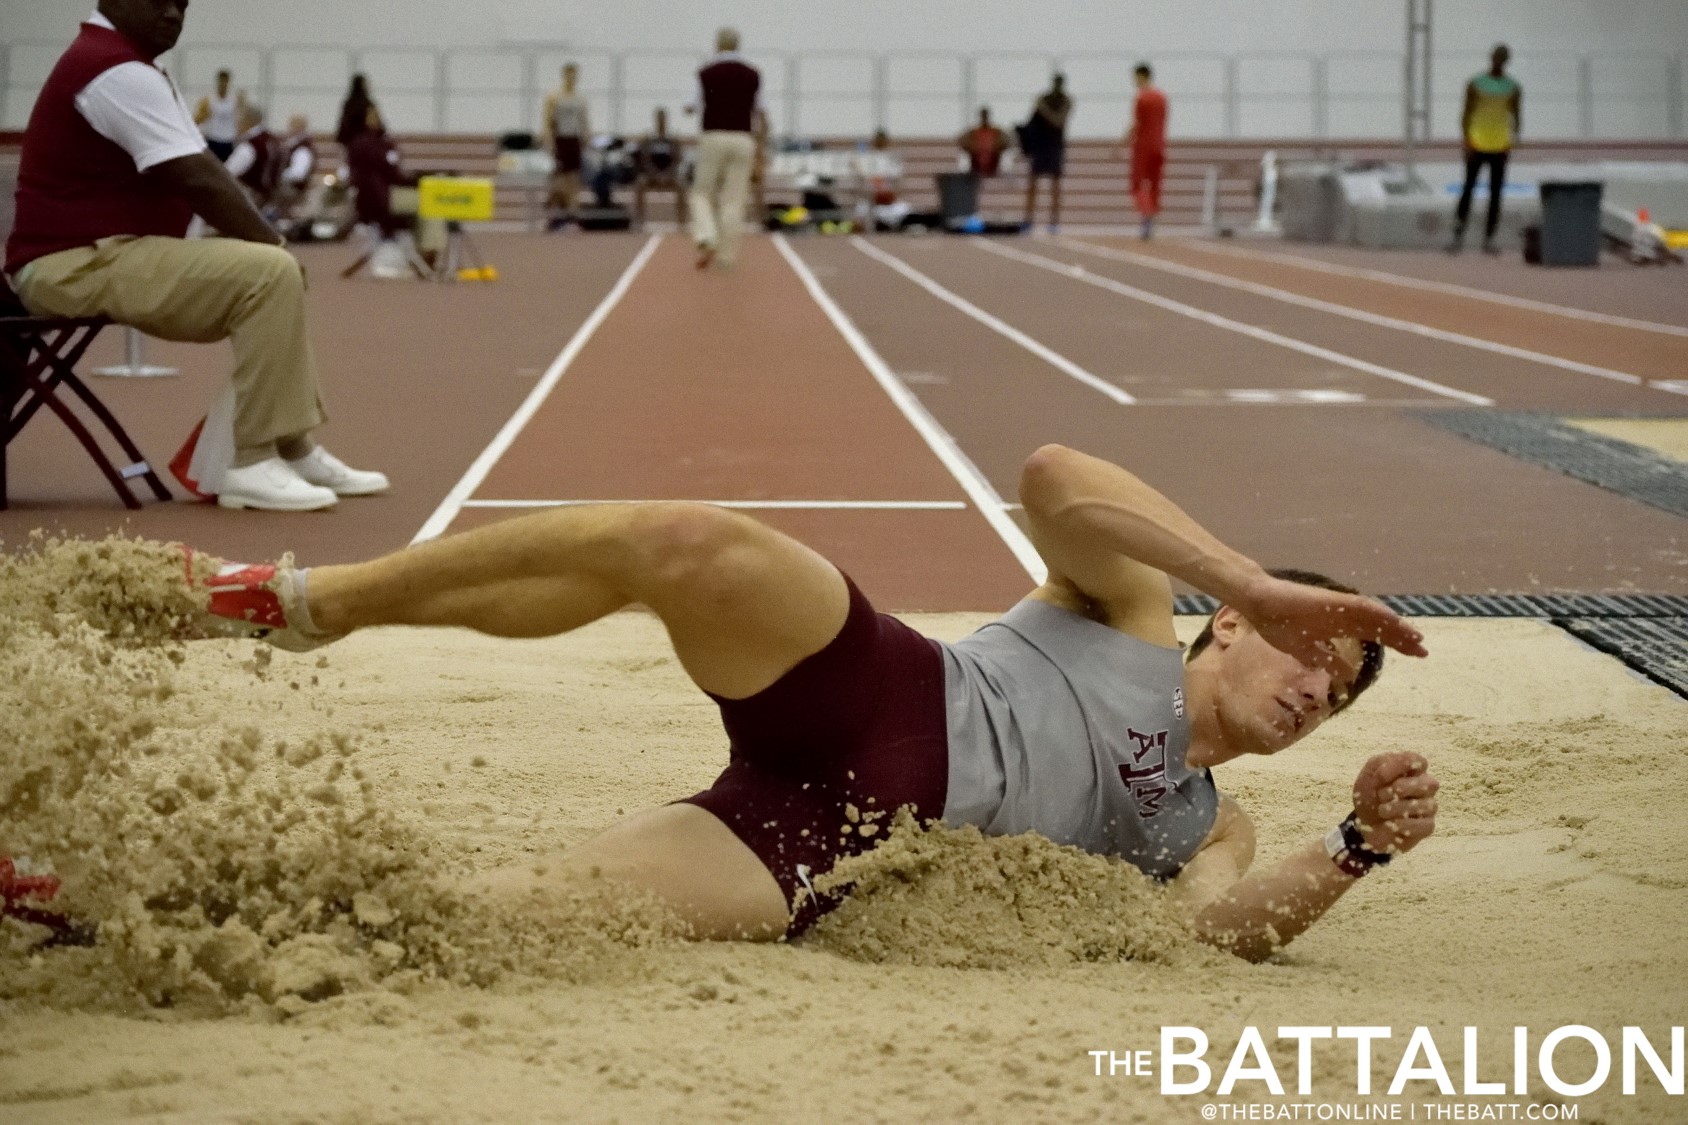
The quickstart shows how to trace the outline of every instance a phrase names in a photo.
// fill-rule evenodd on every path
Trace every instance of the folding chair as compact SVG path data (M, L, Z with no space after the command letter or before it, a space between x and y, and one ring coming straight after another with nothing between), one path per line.
M6 302L11 294L0 291L0 511L8 506L7 477L7 449L43 405L56 414L73 433L130 510L143 506L128 482L138 477L145 481L158 501L169 500L172 495L110 411L75 373L75 368L99 332L110 322L102 317L59 319L28 316L19 304ZM79 415L68 390L104 428L128 460L125 466L117 467Z

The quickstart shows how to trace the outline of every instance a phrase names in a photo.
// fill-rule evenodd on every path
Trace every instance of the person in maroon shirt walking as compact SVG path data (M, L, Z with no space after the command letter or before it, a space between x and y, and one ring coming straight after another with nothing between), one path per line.
M760 73L741 58L738 53L739 34L726 27L717 33L717 55L699 71L701 126L697 147L690 211L699 269L718 263L730 267L736 259L757 148L754 134Z
M1125 144L1130 154L1130 190L1142 219L1141 236L1145 240L1151 237L1154 221L1160 208L1160 196L1165 163L1168 102L1163 92L1151 85L1152 71L1148 64L1142 62L1135 68L1134 78L1138 91L1133 114L1133 122L1125 137Z

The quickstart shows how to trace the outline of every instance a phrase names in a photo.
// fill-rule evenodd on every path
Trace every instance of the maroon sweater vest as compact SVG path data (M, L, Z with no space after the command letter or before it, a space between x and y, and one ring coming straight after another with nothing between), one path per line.
M239 177L239 181L265 201L274 194L279 182L281 170L281 157L280 144L271 132L264 130L243 139L253 147L255 158L253 164Z
M5 270L11 274L37 258L119 235L183 237L192 218L192 207L152 179L139 174L129 153L94 130L75 107L75 98L89 83L111 68L130 61L152 64L131 41L117 32L85 23L79 35L53 69L35 104L26 129L19 170L14 228L6 246Z
M758 71L744 62L725 58L702 68L699 73L704 102L701 126L704 131L752 131L753 116L760 80Z

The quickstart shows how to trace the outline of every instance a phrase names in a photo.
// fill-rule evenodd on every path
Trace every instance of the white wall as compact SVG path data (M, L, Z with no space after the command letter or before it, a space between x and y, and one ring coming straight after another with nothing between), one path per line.
M604 122L615 72L607 52L637 54L621 63L623 126L638 127L653 104L673 104L687 89L692 61L723 22L740 28L750 53L762 52L776 123L810 132L859 131L882 116L895 133L939 132L957 125L965 93L995 105L1001 117L1018 117L1053 57L1061 57L1078 98L1077 132L1113 134L1125 110L1129 63L1140 57L1155 61L1175 104L1175 130L1191 135L1393 134L1399 131L1399 75L1405 0L1075 0L1060 4L969 0L857 0L836 4L733 0L716 4L590 0L404 0L385 4L363 0L194 0L176 70L189 87L204 84L220 64L267 88L280 112L302 107L319 119L331 115L349 67L369 69L383 104L401 128L501 129L521 126L563 56L580 55ZM1667 90L1682 98L1682 53L1688 50L1688 0L1443 0L1436 12L1438 128L1451 129L1460 86L1497 39L1511 43L1531 102L1526 123L1538 135L1575 136L1589 123L1597 136L1665 136L1688 115L1666 104ZM93 0L0 0L0 41L10 45L3 126L21 125L43 73ZM981 55L969 85L958 61L930 55ZM1579 82L1592 88L1593 111L1578 103ZM872 56L903 52L876 72ZM788 70L786 53L810 56ZM1317 106L1312 97L1322 79L1327 94ZM331 50L277 49L322 44Z

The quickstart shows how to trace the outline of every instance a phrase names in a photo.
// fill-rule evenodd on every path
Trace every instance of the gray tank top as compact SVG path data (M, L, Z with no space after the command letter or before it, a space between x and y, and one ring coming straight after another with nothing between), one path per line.
M1121 857L1153 877L1171 877L1192 857L1216 821L1218 794L1209 771L1188 768L1189 723L1184 702L1182 653L1150 644L1085 617L1035 599L1025 599L999 620L944 649L949 760L945 821L953 825L971 824L994 836L1036 831L1057 843Z

